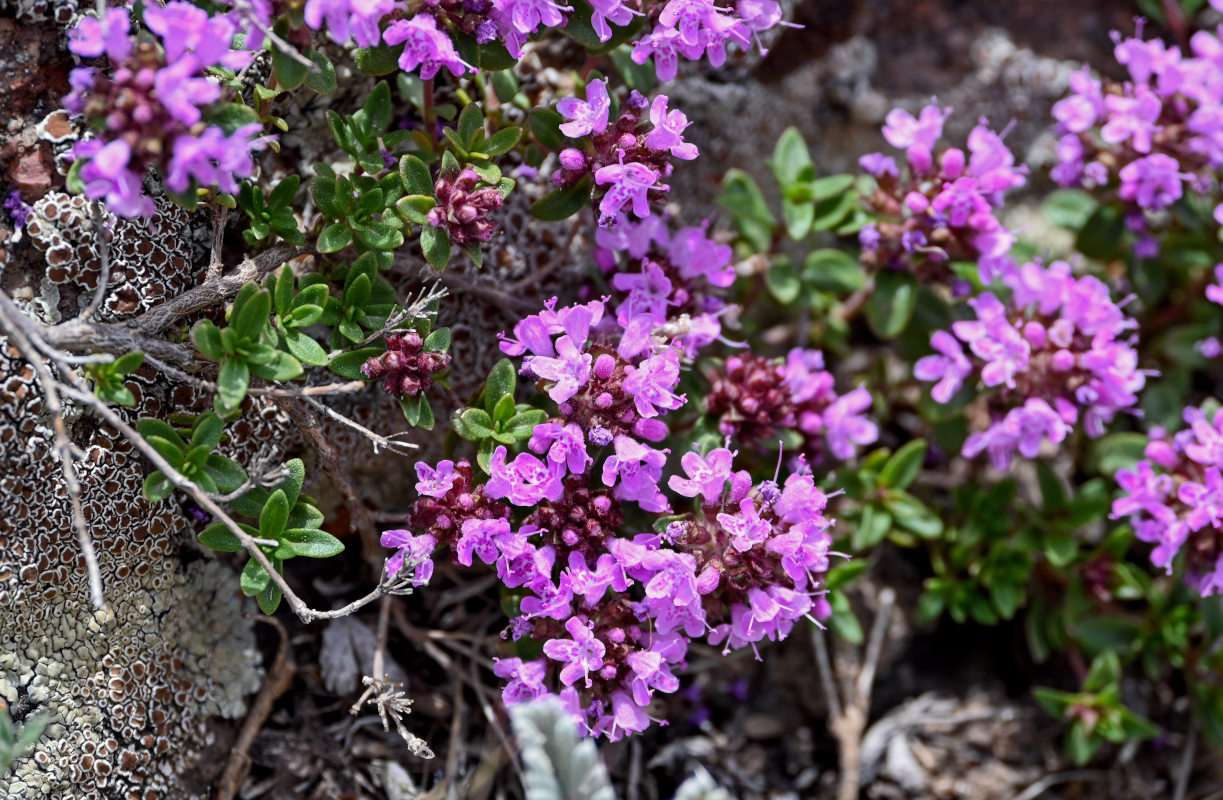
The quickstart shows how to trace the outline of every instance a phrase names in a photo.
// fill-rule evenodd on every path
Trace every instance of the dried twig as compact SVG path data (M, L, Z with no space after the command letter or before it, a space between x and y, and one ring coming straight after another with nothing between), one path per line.
M420 447L416 443L403 441L395 437L410 435L408 432L398 432L388 436L377 433L344 416L322 403L311 398L306 398L306 402L312 407L322 412L329 417L359 432L371 442L375 455L384 449L399 455L407 455ZM364 386L369 384L360 384Z
M79 482L74 459L79 455L68 434L58 384L49 365L34 342L38 334L30 329L29 320L5 293L0 292L0 325L34 370L52 417L54 433L54 450L60 462L71 509L71 514L82 558L85 561L92 604L99 610L105 605L104 590L96 553L82 507L82 489Z
M828 727L838 741L838 758L840 767L837 800L854 800L858 797L861 771L861 742L868 718L873 682L895 599L895 592L888 586L879 592L879 604L860 668L852 681L847 678L842 684L844 698L840 697L833 676L824 631L813 631L813 637L821 683L829 705Z
M1109 780L1110 772L1103 770L1072 770L1048 775L1029 786L1022 792L1014 797L1013 800L1035 800L1051 787L1059 784L1082 781L1089 781L1093 782Z
M290 688L296 669L289 656L289 638L284 626L273 617L261 617L260 620L275 627L280 634L280 642L266 681L255 701L252 705L231 750L225 769L218 780L213 800L233 800L250 770L249 749L271 713L274 702Z
M1185 746L1175 779L1174 792L1171 800L1185 800L1193 767L1196 747L1197 733L1196 719L1191 716Z

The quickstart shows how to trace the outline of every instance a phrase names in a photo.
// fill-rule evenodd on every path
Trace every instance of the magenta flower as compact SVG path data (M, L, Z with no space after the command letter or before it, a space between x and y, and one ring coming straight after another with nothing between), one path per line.
M449 36L439 30L433 17L426 14L418 14L410 19L402 19L392 22L383 33L383 40L388 44L404 44L404 50L398 62L401 69L410 73L420 68L420 79L429 81L444 67L457 77L462 75L472 68L460 58Z
M75 27L69 31L69 49L77 55L88 58L100 57L104 52L113 62L121 62L130 54L133 44L130 34L129 10L125 8L109 8L101 20L93 16L83 16Z
M581 427L574 423L563 424L558 422L551 422L538 425L533 429L529 444L530 448L537 453L547 453L548 461L560 464L565 464L571 474L583 474L592 460L587 451L585 437Z
M1162 108L1161 102L1147 87L1139 85L1135 88L1133 97L1109 95L1105 98L1105 104L1110 117L1101 129L1100 136L1106 143L1115 144L1130 140L1134 150L1140 153L1149 153L1151 148L1151 137L1160 127L1156 124Z
M490 477L484 489L491 498L505 498L517 506L534 506L546 498L554 502L559 500L563 492L563 467L551 462L545 463L529 453L519 453L512 462L506 464L506 446L499 446L491 456Z
M503 701L508 706L532 700L547 694L548 690L543 684L547 668L546 662L542 659L524 662L519 658L509 658L505 659L495 658L493 670L495 675L508 681L502 690Z
M86 157L91 158L81 169L80 176L85 185L85 195L90 198L105 198L109 210L122 217L152 216L155 212L155 206L151 198L143 195L142 176L132 171L128 165L131 155L131 148L125 140L118 139L103 146L97 139L78 144L73 153L79 158Z
M630 57L635 63L642 65L652 58L658 80L665 82L674 80L678 70L680 33L673 28L658 26L644 38L635 42Z
M731 536L731 544L737 551L744 552L768 539L772 526L765 520L761 519L751 498L745 498L740 502L740 514L717 513L717 521Z
M592 0L593 12L591 16L591 24L600 40L604 42L608 41L613 35L608 22L621 26L626 25L631 21L633 16L640 16L643 12L636 11L628 7L623 0Z
M414 535L408 530L390 530L381 534L380 541L383 547L399 549L386 561L386 570L388 578L394 578L406 565L415 565L411 580L418 584L426 583L433 573L434 565L430 557L436 546L436 539L430 534Z
M673 390L679 382L679 352L674 349L668 349L659 354L653 355L635 367L631 367L629 375L623 382L624 391L634 399L635 408L640 415L647 418L659 416L660 410L671 410L681 407L685 401L685 395L674 395Z
M451 460L444 460L439 462L435 468L422 461L416 462L415 469L418 480L414 488L419 495L440 498L447 494L451 489L458 475L454 468L456 464Z
M575 395L583 385L589 382L593 357L590 353L582 353L568 336L562 336L556 343L557 357L535 356L524 360L524 365L539 377L553 382L547 393L555 403L564 403Z
M922 109L917 119L902 109L893 109L887 116L882 132L886 140L895 148L904 149L916 146L927 151L932 150L935 143L942 135L943 123L949 110L940 110L934 102Z
M567 686L571 685L581 677L585 678L585 684L588 688L591 684L589 673L602 667L606 649L604 643L594 636L592 624L574 616L566 622L565 629L570 635L570 639L551 639L544 644L543 653L551 659L565 664L560 673L560 680Z
M692 451L684 454L681 459L681 465L688 477L684 478L677 475L670 476L668 485L674 491L687 497L695 497L699 494L710 504L717 503L732 472L732 463L735 453L725 448L716 448L703 458L698 452Z
M557 104L557 112L571 121L560 125L560 131L570 138L576 138L590 134L604 132L607 128L610 109L610 100L606 87L606 81L602 79L594 79L587 85L585 102L574 97L563 97Z
M693 160L699 155L696 145L683 141L682 133L690 124L683 112L677 109L668 111L668 98L664 95L659 95L653 101L650 112L650 120L654 128L646 137L645 142L647 146L659 150L670 151L671 155L682 160Z
M971 373L971 363L964 353L960 343L946 331L936 331L931 338L931 346L941 354L923 357L917 361L914 367L914 378L925 381L938 381L931 393L934 400L940 403L947 403L958 390L967 376Z
M839 459L850 459L855 451L855 445L862 446L874 443L878 437L878 426L865 417L862 412L870 408L872 401L870 393L863 385L838 398L824 412L823 419L826 429L826 436L830 452Z
M611 184L600 204L600 225L608 225L615 219L617 214L626 204L630 204L634 214L640 218L648 217L651 213L648 195L648 190L668 191L670 187L659 183L660 173L644 164L634 162L624 163L622 151L620 163L604 166L595 172L595 180L598 185Z
M507 520L499 518L492 519L467 519L461 527L462 534L456 544L457 562L465 566L471 566L473 554L477 555L486 564L495 564L500 554L498 544L499 540L510 535L510 526Z
M496 11L511 23L514 29L524 36L535 32L540 25L551 27L562 27L565 23L565 16L560 12L573 10L569 7L559 5L549 0L493 0Z
M381 37L379 22L395 8L394 0L307 0L304 10L305 23L311 28L317 30L321 29L325 21L328 32L332 39L339 44L344 44L353 38L359 47L373 47L378 45Z
M615 487L614 495L619 499L636 501L646 511L660 512L667 508L667 501L658 488L668 451L653 449L627 436L617 436L614 440L614 454L605 460L602 471L602 480L605 486Z
M1131 162L1120 170L1121 187L1118 192L1121 198L1135 203L1141 208L1154 211L1169 206L1182 196L1182 179L1177 161L1171 157L1163 154L1154 154Z

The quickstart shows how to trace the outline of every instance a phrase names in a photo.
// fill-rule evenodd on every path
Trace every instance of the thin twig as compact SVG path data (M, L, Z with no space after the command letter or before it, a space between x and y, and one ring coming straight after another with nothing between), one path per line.
M380 329L370 334L352 349L357 349L368 345L387 334L392 332L409 320L424 318L429 315L428 306L446 296L449 292L438 280L421 290L411 303L392 313ZM335 350L328 354L329 360L346 350Z
M216 202L211 208L210 215L213 228L213 237L209 263L206 273L206 282L220 281L223 267L222 254L225 230L228 220L229 209Z
M77 476L75 464L76 449L68 435L57 383L48 364L20 323L27 318L5 293L0 292L0 325L7 333L11 341L31 365L34 370L53 420L54 436L54 449L60 462L71 509L71 514L81 554L86 566L91 599L95 610L105 606L104 589L95 549L83 511L81 496L82 490Z
M1189 726L1185 747L1177 772L1172 800L1185 800L1193 767L1196 747L1197 731L1196 719L1190 715Z
M1080 781L1101 781L1108 780L1110 772L1102 770L1072 770L1046 776L1029 786L1022 792L1014 797L1013 800L1035 800L1051 787L1059 784Z
M826 642L827 631L819 628L812 628L812 640L816 654L816 663L821 685L828 706L829 718L842 716L842 708L839 695L832 672L831 663Z
M280 640L275 658L269 670L268 677L251 708L233 745L225 769L218 780L214 800L233 800L250 770L249 749L271 713L276 700L286 692L291 685L296 669L289 657L289 637L283 625L273 617L260 617L259 620L274 626L279 632Z
M310 397L304 398L309 405L333 419L357 431L370 440L376 455L382 448L399 455L410 455L411 451L419 448L419 444L399 440L394 437L410 435L409 432L399 432L387 436L379 434L340 414L324 404Z
M246 393L253 396L286 397L312 397L352 393L360 391L369 386L366 382L355 380L342 383L333 383L314 386L295 386L284 388L250 385ZM215 392L219 389L217 383L192 374L146 353L146 362L176 379L207 391Z

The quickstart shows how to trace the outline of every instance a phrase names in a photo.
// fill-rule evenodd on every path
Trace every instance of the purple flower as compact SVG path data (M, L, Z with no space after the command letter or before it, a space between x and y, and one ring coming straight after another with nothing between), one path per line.
M562 27L565 23L565 16L560 12L573 10L569 7L559 5L549 0L493 0L495 9L500 16L509 21L515 31L524 36L535 32L541 24L550 27Z
M610 187L600 203L600 225L609 225L616 217L617 213L626 205L630 203L634 214L641 219L651 215L648 194L648 190L668 191L670 187L659 183L660 173L644 164L634 162L624 163L622 150L620 156L620 163L604 166L595 172L595 180L598 185L610 184Z
M582 353L568 336L562 336L556 343L557 357L535 356L524 359L524 366L539 377L554 382L548 390L548 394L555 403L563 403L572 398L589 381L593 356L588 353Z
M710 504L717 503L732 472L732 463L735 453L725 448L713 449L706 458L694 451L686 453L681 457L681 465L688 477L684 478L672 474L668 484L672 490L687 497L695 497L699 494Z
M627 436L617 436L614 440L614 454L605 460L602 471L603 485L615 487L614 495L619 499L636 501L645 511L661 512L667 508L667 501L658 488L668 451L653 449Z
M658 25L650 34L634 43L630 58L639 65L645 64L647 60L653 59L658 80L665 82L674 80L677 74L680 39L680 33L675 29Z
M593 12L591 16L591 24L600 40L604 42L608 41L613 35L608 22L621 26L626 25L631 21L633 16L640 16L643 12L636 11L626 6L623 0L592 0Z
M557 103L557 111L563 116L571 121L560 125L560 131L570 138L576 138L590 134L604 132L607 128L610 109L610 100L606 87L606 80L595 79L588 84L586 90L586 101L581 101L574 97L564 97Z
M419 495L440 498L449 492L458 476L454 468L456 464L451 460L444 460L439 462L435 468L422 461L416 462L415 469L418 480L415 486L415 490Z
M860 413L871 407L872 401L870 393L863 385L851 392L838 398L825 411L823 417L829 449L836 458L847 459L854 455L855 445L862 446L874 443L878 437L878 427Z
M379 22L395 8L394 0L307 0L304 10L305 22L311 29L320 30L325 20L329 35L337 44L346 44L352 37L359 47L373 47L379 45L380 35Z
M122 217L152 216L155 212L155 206L151 198L143 195L141 177L127 166L131 156L131 148L125 140L119 139L102 146L98 139L82 143L73 150L77 157L89 157L90 161L81 168L80 176L85 185L85 195L90 198L105 198L109 210Z
M467 519L462 525L460 537L456 544L457 561L464 566L471 566L473 553L478 556L486 564L494 564L500 555L498 543L501 539L510 535L510 526L508 520L497 518L492 519Z
M179 122L188 127L195 125L201 118L200 106L207 106L219 99L221 92L220 88L216 83L201 77L191 77L197 68L191 59L186 59L159 70L155 78L155 90L158 99L166 110ZM223 138L224 133L215 127L208 130L216 131L218 136Z
M563 467L551 462L545 463L529 453L519 453L512 462L506 464L506 446L499 446L492 455L489 471L490 477L485 487L489 496L496 499L505 498L515 505L524 506L535 506L545 498L554 502L559 501L563 492Z
M414 583L421 584L426 583L432 575L434 566L430 556L437 545L435 538L429 534L414 535L408 530L392 530L382 533L380 540L383 547L399 549L386 561L386 571L389 578L394 578L406 564L415 567L411 579Z
M638 414L647 418L658 416L661 410L671 410L681 407L685 401L685 395L675 395L672 391L679 382L679 352L674 349L668 349L659 354L653 355L635 367L630 367L623 384L624 391L633 398Z
M551 639L544 644L543 653L551 659L565 664L560 673L560 680L567 686L571 685L581 677L585 678L585 686L591 686L589 673L602 667L606 648L602 641L594 636L592 624L574 616L566 622L565 629L570 635L570 639Z
M699 154L696 145L683 141L682 132L691 124L679 109L668 111L668 98L664 95L659 95L653 101L650 112L650 120L654 128L646 137L645 142L647 146L659 150L668 150L674 157L684 160L694 160Z
M1110 95L1105 98L1105 104L1110 117L1100 131L1101 138L1107 143L1117 144L1130 139L1133 149L1140 153L1149 153L1151 146L1151 137L1158 128L1156 124L1162 108L1161 101L1147 88L1142 85L1135 87L1133 97Z
M532 700L547 694L548 690L543 684L547 668L546 662L541 658L525 663L519 658L509 658L505 659L495 658L493 671L496 676L509 680L502 691L503 702L508 706Z
M237 28L226 15L211 16L204 10L182 0L174 0L162 6L150 5L144 9L144 23L162 38L167 63L173 65L185 59L193 64L190 72L218 64L231 69L240 69L248 64L253 56L251 52L244 50L232 50L230 46Z
M860 157L859 162L860 169L877 178L885 176L897 177L899 172L896 162L892 157L879 152L873 152Z
M938 381L931 393L934 400L940 403L947 403L963 383L963 379L971 373L971 363L965 355L959 342L945 331L936 331L931 338L931 346L941 354L923 357L917 361L914 367L914 375L917 379L927 381Z
M1182 196L1182 182L1178 162L1171 157L1163 154L1154 154L1129 163L1120 170L1121 187L1118 192L1121 198L1134 202L1141 208L1148 210L1158 210L1169 206Z
M682 278L692 279L702 275L711 285L721 288L729 287L734 281L733 249L730 245L716 242L708 236L704 227L683 227L673 235L668 248L668 256L672 265L679 269Z
M547 452L547 457L550 462L566 465L570 474L583 474L592 459L587 452L585 439L581 427L573 423L564 424L556 422L551 422L538 425L533 429L528 445L537 453Z
M449 37L438 29L432 16L422 13L410 18L393 21L383 33L383 40L388 44L404 44L404 50L398 61L400 68L406 72L413 72L419 67L421 80L431 80L444 67L457 77L462 75L472 68L460 58Z
M643 707L648 706L654 690L670 693L675 692L679 686L679 680L673 675L659 652L652 649L635 651L625 656L625 662L632 672L632 677L630 685L634 702Z
M628 327L631 319L644 316L649 318L653 324L662 324L667 321L667 307L674 304L672 284L661 267L653 261L647 259L642 262L642 273L618 273L612 277L612 287L619 291L630 294L617 310L617 318L621 325Z
M928 152L932 150L935 143L942 135L943 123L949 109L940 110L934 102L922 109L917 119L902 109L894 109L886 116L886 123L882 130L885 139L894 147L901 149L908 149L915 146Z
M581 596L586 607L592 608L602 599L609 587L619 591L625 591L630 583L612 555L605 553L599 556L596 562L596 568L592 571L587 565L585 557L576 551L569 554L567 571L574 596Z
M760 518L752 498L746 498L739 504L740 514L717 513L717 521L731 536L731 544L738 551L745 552L768 538L772 528L769 522Z
M127 8L109 8L101 20L93 16L83 16L75 27L69 31L69 49L77 55L88 58L100 57L104 52L113 62L121 62L131 53L133 43L129 34L130 28L129 12Z
M22 228L32 210L32 208L24 202L19 191L14 190L9 195L4 202L3 206L9 213L16 228Z

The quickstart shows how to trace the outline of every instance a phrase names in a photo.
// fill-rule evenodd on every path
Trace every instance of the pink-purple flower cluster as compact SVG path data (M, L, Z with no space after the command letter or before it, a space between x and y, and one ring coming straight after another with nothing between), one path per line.
M712 299L703 294L731 282L729 248L710 240L702 227L669 232L660 219L654 218L600 232L601 259L617 295L559 308L554 300L502 337L502 351L521 360L521 371L556 405L553 416L535 428L520 453L500 444L492 453L488 479L480 485L466 461L417 464L419 498L408 515L409 530L384 533L384 545L399 548L387 570L412 564L417 576L431 569L419 557L429 547L446 546L457 564L487 563L521 599L505 635L542 642L542 655L534 659L504 658L496 663L507 705L557 693L585 732L614 739L645 729L652 720L647 711L655 692L676 692L690 641L701 638L730 650L785 637L798 619L827 617L821 581L830 556L832 520L825 516L827 498L806 470L790 475L781 488L772 480L755 486L748 472L734 469L734 453L724 447L705 453L687 452L679 460L682 472L669 470L670 450L658 445L670 432L665 417L687 403L678 386L684 361L720 333L716 310L706 312L709 335L694 340L691 311ZM625 523L632 506L657 520L653 533Z
M905 268L928 280L944 281L949 275L948 266L951 261L976 261L983 281L988 282L1014 268L1009 254L1016 237L996 217L1007 192L1026 184L1025 167L1015 165L1015 157L1004 142L1005 133L992 132L982 120L968 135L966 151L952 147L935 152L949 109L941 109L933 102L916 117L899 108L888 113L882 133L890 145L905 152L906 168L901 168L893 157L875 152L860 158L859 165L876 180L876 190L863 198L866 208L880 219L861 230L862 263L869 268Z
M735 3L722 5L714 0L668 0L661 7L652 30L633 43L631 58L637 65L652 60L659 81L675 80L680 57L690 60L708 59L713 66L720 67L726 62L728 45L734 44L745 50L750 49L754 40L759 45L762 55L767 52L759 42L759 34L781 24L782 10L777 0L739 0ZM596 0L592 22L601 40L606 41L613 35L606 22L627 25L638 12L633 7L633 0ZM649 17L654 18L655 9L648 9Z
M239 69L251 61L251 52L230 48L239 25L227 15L212 16L191 3L174 0L163 6L146 6L143 21L149 32L133 32L127 8L109 8L103 18L84 17L70 33L70 50L86 59L106 56L110 63L109 74L98 67L77 67L69 76L73 91L63 101L70 112L85 114L98 136L74 145L73 158L84 161L79 174L88 198L105 198L110 211L122 217L152 216L155 210L152 198L144 193L142 181L150 166L159 167L170 192L184 193L199 185L230 193L237 192L236 178L249 177L254 169L253 153L263 149L270 137L258 135L263 128L257 121L229 132L206 122L206 111L222 99L222 87L206 72L213 67Z
M611 226L627 205L638 219L652 215L651 202L670 187L662 182L672 171L671 157L690 161L699 155L696 146L683 140L683 133L690 123L680 110L668 108L669 99L661 94L650 103L635 89L621 108L619 118L609 121L611 102L604 79L596 79L588 83L585 100L569 97L560 100L556 110L569 121L560 126L560 131L570 138L589 137L582 149L566 148L559 153L560 169L553 174L553 181L560 187L571 186L587 175L593 175L602 226ZM641 131L643 113L649 108L649 128Z
M878 437L878 427L864 415L872 403L872 397L863 385L841 396L836 393L833 374L827 372L821 351L793 348L783 361L748 353L732 356L708 375L711 386L704 400L706 410L716 421L719 432L746 447L765 447L775 444L783 430L796 431L803 439L802 455L815 462L826 451L839 460L851 458L860 447L874 443Z
M1139 235L1136 253L1153 256L1157 249L1146 212L1161 211L1177 201L1187 191L1218 199L1217 171L1223 164L1223 45L1218 34L1200 30L1190 39L1188 54L1159 40L1143 41L1141 23L1135 36L1123 39L1116 34L1115 56L1128 72L1129 79L1123 82L1097 79L1085 68L1071 77L1070 95L1053 106L1060 137L1052 176L1060 185L1113 189L1130 210L1127 226ZM1223 204L1215 209L1215 217L1223 223Z
M1129 518L1138 539L1155 545L1151 555L1152 562L1171 573L1177 556L1182 556L1185 581L1204 597L1223 592L1223 427L1223 415L1216 411L1212 421L1202 409L1190 407L1183 412L1188 427L1168 439L1157 431L1145 449L1145 458L1132 469L1119 469L1115 478L1125 494L1114 502L1112 512L1113 519Z
M1057 445L1080 423L1088 436L1099 437L1118 412L1132 410L1149 372L1138 369L1134 330L1137 326L1111 298L1107 286L1092 276L1075 278L1066 262L1024 264L1004 279L1012 294L1007 304L990 292L969 301L977 319L954 322L951 331L937 331L930 339L936 354L921 358L913 370L919 380L936 382L931 394L938 403L948 403L964 383L979 383L984 389L984 403L992 424L969 435L962 452L969 459L986 451L996 469L1007 468L1016 450L1025 458L1036 458L1045 439Z

